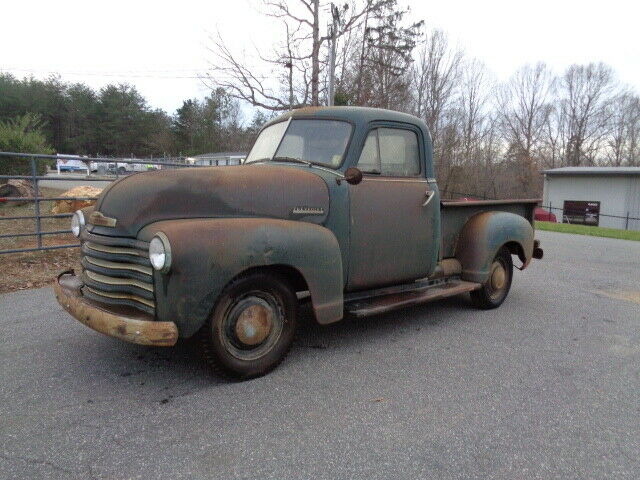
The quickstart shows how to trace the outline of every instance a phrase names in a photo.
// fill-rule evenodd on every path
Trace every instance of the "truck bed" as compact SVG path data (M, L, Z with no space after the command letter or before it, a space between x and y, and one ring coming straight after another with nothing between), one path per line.
M541 201L541 199L511 199L507 200L458 201L442 201L441 204L441 246L442 258L446 258L454 256L456 241L461 230L468 220L476 214L486 211L501 211L513 213L521 216L525 218L533 225L534 217L534 209Z

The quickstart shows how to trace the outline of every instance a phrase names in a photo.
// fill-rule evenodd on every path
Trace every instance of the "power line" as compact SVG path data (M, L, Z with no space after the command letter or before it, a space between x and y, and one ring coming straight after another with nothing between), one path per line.
M7 72L5 73L17 72L37 74L59 75L66 76L87 76L111 78L144 78L159 79L163 80L168 79L214 79L218 78L227 79L234 79L235 77L228 75L213 74L209 75L200 73L196 75L155 75L150 73L128 73L124 72L120 73L108 72L80 72L45 70L26 69L16 68L4 68L0 68L0 72ZM263 76L255 75L255 78L263 80L270 79L277 79L280 77L274 76Z

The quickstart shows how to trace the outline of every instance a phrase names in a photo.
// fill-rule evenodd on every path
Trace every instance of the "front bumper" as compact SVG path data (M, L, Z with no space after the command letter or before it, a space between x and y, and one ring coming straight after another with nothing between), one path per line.
M178 341L178 330L175 322L155 321L143 314L127 313L118 313L107 310L99 304L83 297L81 289L83 285L80 278L71 271L60 274L54 284L54 290L57 301L66 311L83 324L99 332L128 342L145 345L164 346L173 346Z

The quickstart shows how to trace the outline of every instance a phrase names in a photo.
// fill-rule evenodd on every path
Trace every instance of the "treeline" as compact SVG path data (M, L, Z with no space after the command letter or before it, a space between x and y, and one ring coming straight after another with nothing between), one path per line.
M640 165L640 98L637 92L620 83L611 67L600 63L570 66L563 72L554 72L543 63L522 66L507 82L498 82L481 62L450 43L445 32L427 29L395 0L350 0L331 11L333 26L329 36L319 30L318 18L324 7L316 0L271 0L265 3L265 15L278 19L283 24L281 41L252 60L237 54L219 37L213 39L214 78L225 78L211 85L223 86L234 97L275 111L294 106L328 103L331 41L335 37L335 104L381 107L409 112L426 120L433 138L439 184L447 196L474 195L491 198L541 195L542 169L566 166L611 165ZM277 72L277 83L252 73L268 69Z
M57 153L135 157L190 155L229 150L244 150L249 147L258 129L267 117L258 113L249 126L244 127L241 122L238 101L226 94L223 89L216 89L204 100L188 99L173 117L162 110L151 108L144 97L132 86L126 84L108 85L97 91L81 83L66 83L56 76L43 81L31 78L18 79L8 74L0 74L0 123L6 126L25 125L25 131L37 129L43 134L47 144Z

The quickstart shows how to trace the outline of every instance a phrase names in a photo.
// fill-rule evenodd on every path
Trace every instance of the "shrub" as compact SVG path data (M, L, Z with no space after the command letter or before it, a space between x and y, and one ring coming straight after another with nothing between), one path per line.
M53 149L47 145L46 139L42 131L42 122L39 115L27 113L12 120L0 122L0 151L9 152L47 154L53 153ZM0 157L0 175L30 175L32 172L29 157L20 158L10 157ZM47 164L52 164L54 161L43 161L37 161L37 169L39 176L45 173Z

